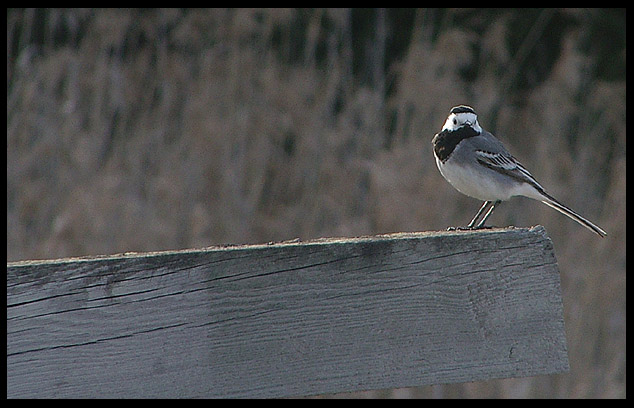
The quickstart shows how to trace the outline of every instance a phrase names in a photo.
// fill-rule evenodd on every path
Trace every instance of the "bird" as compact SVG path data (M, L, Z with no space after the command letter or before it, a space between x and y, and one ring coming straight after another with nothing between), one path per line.
M550 195L522 164L509 153L500 140L480 126L477 114L471 106L460 105L452 108L440 132L433 137L432 142L436 164L442 176L457 190L463 194L484 201L482 206L467 226L458 228L467 230L485 228L485 222L500 203L514 196L522 196L537 200L567 216L602 237L608 235L603 229L580 215ZM478 219L485 213L484 217L478 223Z

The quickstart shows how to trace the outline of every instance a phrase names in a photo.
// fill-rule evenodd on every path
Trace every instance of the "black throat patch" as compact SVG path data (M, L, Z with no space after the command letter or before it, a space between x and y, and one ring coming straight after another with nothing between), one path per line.
M449 157L459 143L464 139L480 135L471 126L464 126L452 131L448 130L444 130L440 133L436 134L432 141L433 146L436 157L444 163Z

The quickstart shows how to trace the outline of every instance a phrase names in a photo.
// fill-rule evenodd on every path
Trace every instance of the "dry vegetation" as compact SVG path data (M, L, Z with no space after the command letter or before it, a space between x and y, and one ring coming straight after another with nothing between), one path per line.
M545 225L554 243L561 270L571 372L561 375L364 393L360 395L394 397L624 397L626 374L625 226L626 214L625 11L613 10L273 10L155 10L8 10L7 36L7 258L14 260L198 247L224 243L257 243L280 240L441 229L467 223L481 203L459 194L438 174L429 143L453 105L467 103L477 108L482 126L495 132L553 195L604 228L610 234L603 240L556 212L532 200L517 198L501 206L489 221L498 225Z

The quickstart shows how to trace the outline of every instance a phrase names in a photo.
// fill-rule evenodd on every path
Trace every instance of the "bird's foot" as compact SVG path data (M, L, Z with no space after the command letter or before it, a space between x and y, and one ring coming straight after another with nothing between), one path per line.
M449 227L448 226L447 231L465 231L474 230L487 229L491 229L495 227L491 226L459 226L457 227Z

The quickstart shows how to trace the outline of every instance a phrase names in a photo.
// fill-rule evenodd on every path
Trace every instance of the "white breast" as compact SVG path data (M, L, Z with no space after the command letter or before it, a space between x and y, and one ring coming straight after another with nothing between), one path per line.
M451 160L443 164L440 160L436 159L437 166L445 179L456 189L460 192L468 196L484 201L507 200L516 195L525 195L525 190L529 187L524 183L516 183L511 179L507 179L484 167L476 171L470 166L461 166L451 162Z

